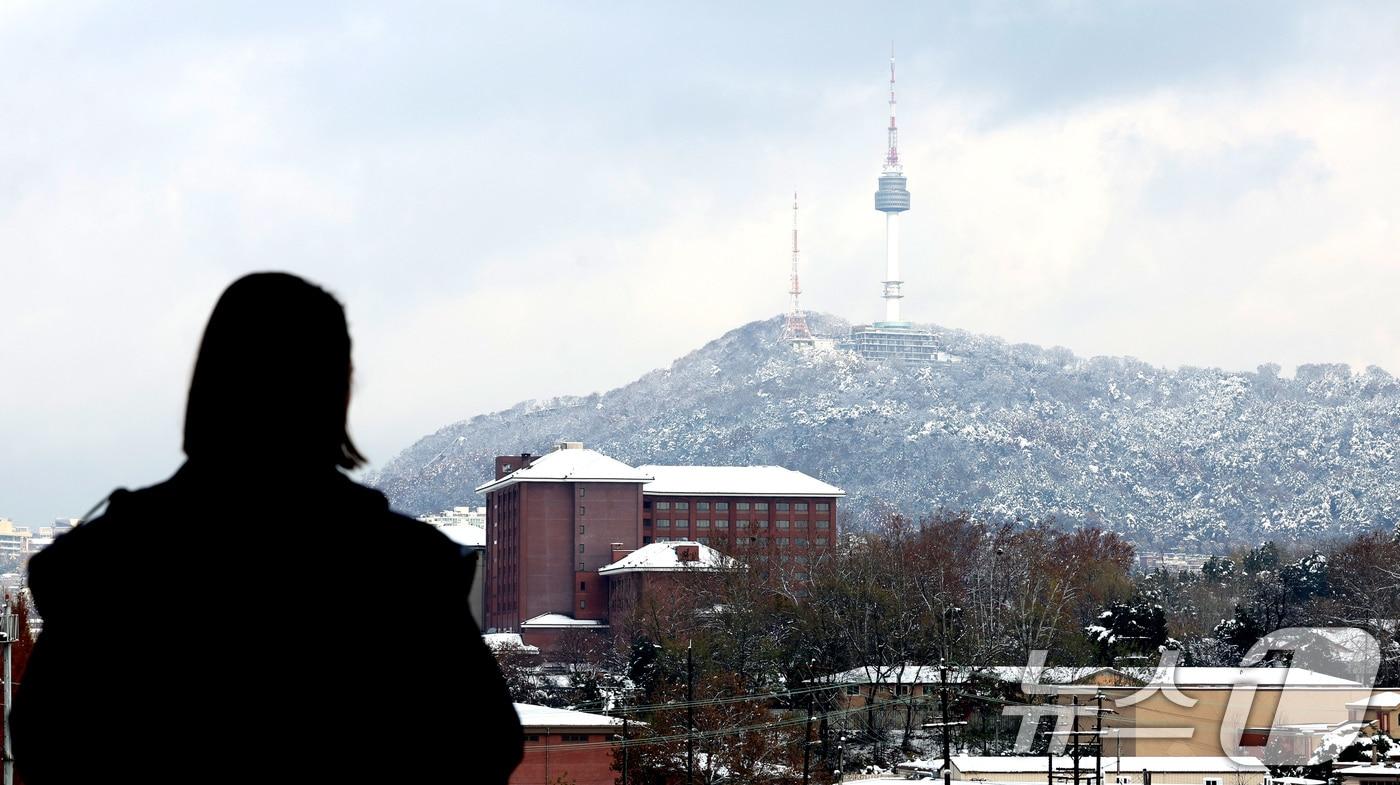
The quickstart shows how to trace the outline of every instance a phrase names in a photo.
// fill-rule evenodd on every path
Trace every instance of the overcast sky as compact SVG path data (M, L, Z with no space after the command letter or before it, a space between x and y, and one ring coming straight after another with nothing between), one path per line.
M907 317L1095 355L1132 355L1156 364L1252 369L1262 363L1343 362L1400 369L1400 4L1284 3L791 3L482 3L465 10L414 4L233 3L197 12L187 3L0 2L0 514L31 525L83 513L112 487L151 484L178 466L183 397L202 323L222 288L245 271L287 268L322 283L346 301L357 346L352 431L376 463L444 424L530 398L607 390L741 325L784 309L791 191L801 191L806 307L865 321L881 315L883 219L871 206L883 149L888 46L897 46L902 150L913 201L902 236Z

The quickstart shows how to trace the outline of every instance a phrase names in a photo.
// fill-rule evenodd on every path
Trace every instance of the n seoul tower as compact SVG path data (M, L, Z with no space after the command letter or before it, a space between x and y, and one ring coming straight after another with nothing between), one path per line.
M906 180L899 160L897 138L895 83L895 60L892 46L890 60L890 75L888 149L879 179L879 186L874 198L875 209L886 214L886 255L885 278L883 282L883 296L886 305L884 325L903 326L900 317L900 300L903 296L899 264L899 241L898 224L899 214L910 209L910 196L906 188Z

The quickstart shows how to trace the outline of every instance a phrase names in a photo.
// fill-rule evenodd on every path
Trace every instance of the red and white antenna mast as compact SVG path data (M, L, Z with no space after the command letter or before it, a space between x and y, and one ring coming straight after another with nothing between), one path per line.
M797 193L794 192L793 210L790 291L791 302L790 309L786 317L782 338L789 343L807 345L813 344L813 337L807 324L804 313L800 307L800 296L799 265L800 255L798 241L798 208Z

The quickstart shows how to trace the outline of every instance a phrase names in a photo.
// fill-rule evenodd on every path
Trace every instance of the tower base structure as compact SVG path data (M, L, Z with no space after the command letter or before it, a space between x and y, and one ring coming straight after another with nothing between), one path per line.
M859 353L863 358L901 364L958 362L960 358L937 349L936 335L931 331L918 328L910 322L876 322L872 324L853 326L847 340L839 347Z

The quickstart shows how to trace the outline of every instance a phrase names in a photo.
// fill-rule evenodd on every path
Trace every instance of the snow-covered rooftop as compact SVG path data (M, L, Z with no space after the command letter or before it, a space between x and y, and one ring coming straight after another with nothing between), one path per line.
M1360 708L1393 709L1400 706L1400 693L1389 691L1373 694L1367 698L1347 703L1347 708Z
M593 727L604 727L619 726L624 722L621 718L530 704L515 703L514 706L522 726L526 728Z
M612 575L636 572L661 572L695 570L709 571L739 567L739 562L706 545L691 541L669 541L646 545L611 564L599 569L599 575ZM682 548L696 549L697 560L683 562L678 551Z
M479 493L500 489L518 482L545 481L574 481L643 483L651 479L650 475L596 451L579 447L567 447L558 449L533 459L529 466L515 471L499 479L482 484L474 490Z
M485 545L485 531L484 527L467 524L439 526L438 530L459 545L471 547L481 547Z
M577 627L586 628L607 627L606 623L599 620L579 620L567 615L558 613L548 613L538 615L520 623L522 628L571 627Z
M801 472L777 466L695 466L643 465L638 470L654 478L643 486L644 493L655 495L764 496L823 497L840 497L846 495L843 490Z
M1177 667L1164 673L1154 673L1149 683L1157 684L1174 683L1178 686L1217 687L1231 687L1244 684L1263 686L1358 688L1362 686L1357 682L1301 668L1277 668Z
M1177 667L1163 671L1153 668L1116 668L1098 667L1046 667L1030 674L1033 683L1069 686L1088 681L1101 673L1133 683L1152 684L1171 684L1184 688L1232 687L1243 684L1262 686L1347 688L1362 687L1355 682L1300 668ZM860 666L816 680L847 684L926 684L937 683L940 677L938 666L896 665ZM1025 666L957 666L949 668L949 683L964 683L975 675L981 678L1020 683L1027 670ZM1095 688L1114 689L1113 684Z
M1334 769L1334 774L1338 774L1371 778L1383 777L1388 778L1400 778L1400 767L1376 765L1360 765L1346 768Z
M940 666L918 666L912 665L876 665L860 666L813 680L845 684L932 684L940 681ZM978 678L1015 683L1021 682L1026 670L1025 666L949 666L949 683L964 683L973 678ZM1037 683L1065 685L1087 679L1102 672L1126 675L1105 666L1089 667L1044 667L1038 674Z
M519 633L487 633L482 636L486 645L494 651L501 649L516 649L525 653L536 654L540 653L538 647L524 643Z
M1106 756L1102 759L1105 771L1139 772L1143 770L1156 773L1171 772L1237 772L1268 771L1258 759L1246 756L1237 761L1226 756L1122 756L1120 770L1117 759ZM1045 756L955 756L951 758L955 770L965 774L970 772L1006 773L1047 772L1048 762ZM1054 764L1056 768L1071 768L1074 760L1067 756L1055 756ZM1084 767L1086 761L1082 758L1079 766ZM1092 766L1092 756L1086 762ZM934 759L936 765L940 759Z

